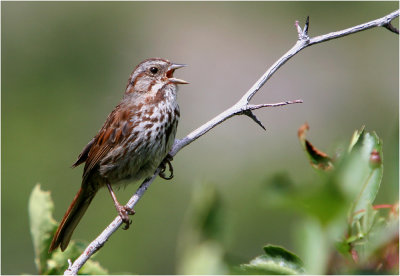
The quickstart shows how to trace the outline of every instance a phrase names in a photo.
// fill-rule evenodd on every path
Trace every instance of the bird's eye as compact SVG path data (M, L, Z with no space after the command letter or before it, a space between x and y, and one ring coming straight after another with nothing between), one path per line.
M151 66L150 71L152 74L156 74L158 72L158 68L156 67L152 67Z

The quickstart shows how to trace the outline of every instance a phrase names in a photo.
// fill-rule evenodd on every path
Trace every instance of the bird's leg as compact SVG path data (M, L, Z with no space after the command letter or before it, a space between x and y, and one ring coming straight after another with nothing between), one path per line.
M135 211L133 209L126 206L121 205L118 201L112 188L109 182L107 182L107 186L111 196L113 200L118 213L121 218L123 223L125 223L125 225L122 229L127 230L132 222L129 218L129 215L134 215L135 213Z
M159 174L160 177L166 180L168 180L172 179L174 175L173 174L173 168L171 162L173 159L173 157L169 154L167 154L167 155L161 163L160 166L161 170ZM168 176L165 175L166 165L167 163L168 165L168 169L170 173L170 175Z

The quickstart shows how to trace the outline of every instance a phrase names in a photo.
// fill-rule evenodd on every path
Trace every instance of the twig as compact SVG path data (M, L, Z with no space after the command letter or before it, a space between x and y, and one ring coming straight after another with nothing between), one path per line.
M259 104L257 105L249 104L250 101L257 92L276 71L292 57L297 53L306 47L333 39L345 36L361 31L376 27L385 27L392 31L396 29L389 23L400 15L398 10L381 18L356 26L343 30L311 38L308 37L309 21L308 17L304 28L302 29L297 21L295 24L298 34L298 39L295 45L269 68L261 77L242 97L237 103L201 126L182 139L176 140L169 154L173 157L183 148L202 136L216 126L228 119L236 115L244 115L248 116L264 129L266 129L252 112L254 110L266 107L273 107L286 105L290 104L301 103L301 100L289 101L271 104ZM122 222L118 215L107 228L92 242L89 245L78 259L65 271L65 275L76 275L78 271L90 257L102 247L108 239L120 226ZM160 172L160 168L158 168L152 177L143 182L127 204L128 207L133 208Z
M382 209L391 209L391 212L395 212L394 208L395 209L397 205L398 204L382 204L378 205L375 205L371 207L375 210ZM353 217L354 216L361 213L366 212L366 210L364 209L360 209L362 210L359 210L353 213Z

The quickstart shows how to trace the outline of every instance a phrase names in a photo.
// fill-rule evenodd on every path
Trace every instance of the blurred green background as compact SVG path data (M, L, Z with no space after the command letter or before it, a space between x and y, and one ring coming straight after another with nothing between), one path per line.
M27 212L27 200L34 185L40 181L44 190L50 190L55 203L55 216L59 221L79 188L82 168L69 169L81 150L100 128L108 114L121 99L130 72L144 58L161 57L190 65L176 74L192 84L181 87L179 94L181 117L177 138L184 136L234 103L259 77L271 65L296 42L295 19L304 24L305 16L310 15L310 35L314 36L349 27L386 15L398 8L398 2L1 2L2 94L2 155L1 194L2 274L36 273ZM279 108L258 110L256 114L267 127L266 133L246 117L233 117L179 153L174 159L175 178L171 181L156 180L137 206L132 227L127 231L118 230L96 257L111 273L176 274L177 245L182 235L181 225L193 190L201 181L214 183L226 206L229 236L224 247L233 261L244 262L259 254L263 245L269 243L281 245L296 252L292 236L299 218L293 213L266 209L260 194L262 182L276 172L286 172L296 181L307 181L314 172L308 163L297 138L297 128L307 120L311 128L309 136L315 145L332 155L334 146L343 145L344 149L354 130L365 124L368 131L375 130L383 141L385 165L383 180L377 203L394 203L398 201L399 37L381 27L307 48L282 67L251 102L258 103L303 99L305 103ZM108 193L103 189L96 197L74 234L73 239L92 240L117 214ZM120 201L124 202L136 191L137 185L130 185L116 194Z

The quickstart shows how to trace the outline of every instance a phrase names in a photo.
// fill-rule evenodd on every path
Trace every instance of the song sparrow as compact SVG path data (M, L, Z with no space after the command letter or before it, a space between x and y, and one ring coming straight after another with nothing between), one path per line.
M134 211L118 202L111 187L125 181L134 181L150 177L160 165L165 169L165 164L171 162L167 155L173 145L180 113L176 99L177 95L177 84L187 84L188 82L173 77L174 70L186 66L182 64L175 64L165 59L153 58L144 61L137 66L131 74L122 100L111 113L98 133L83 149L73 167L85 163L81 187L65 214L50 245L49 253L60 245L61 251L65 250L77 225L100 187L107 186L120 216L125 224L125 229L129 227L129 214L134 214ZM163 173L159 175L165 177Z

